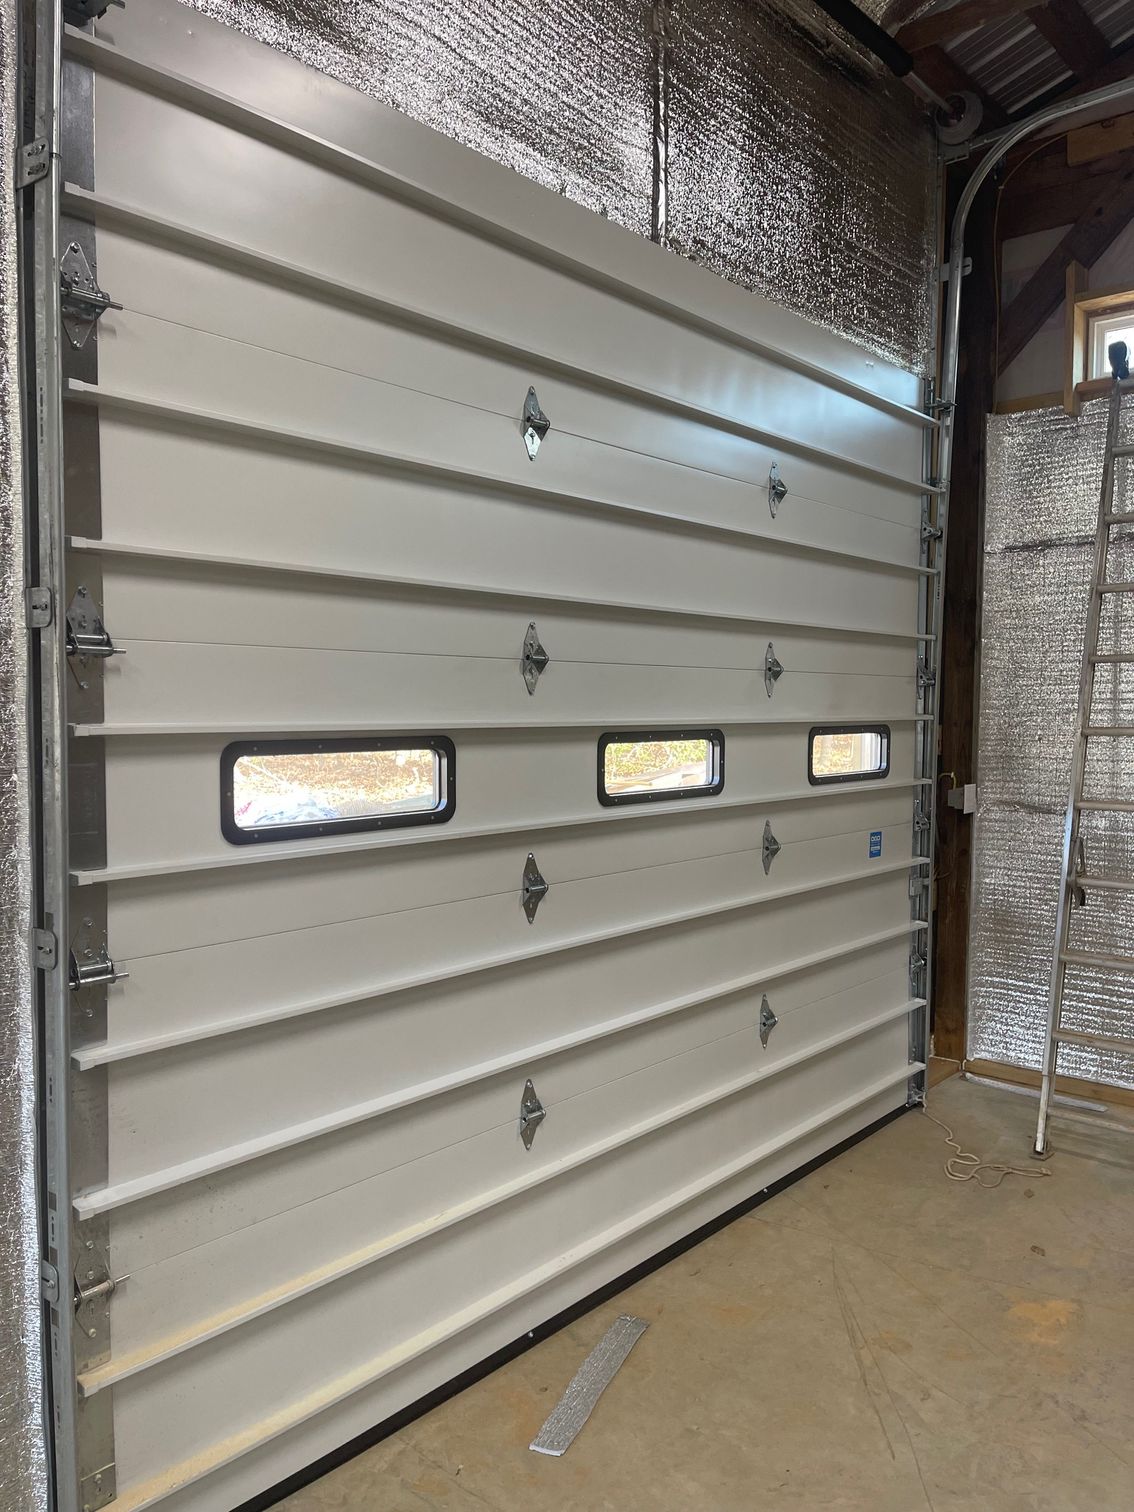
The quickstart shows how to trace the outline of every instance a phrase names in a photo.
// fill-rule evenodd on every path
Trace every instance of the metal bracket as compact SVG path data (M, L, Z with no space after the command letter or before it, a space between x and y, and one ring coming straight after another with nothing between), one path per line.
M776 518L779 506L788 493L787 485L780 476L778 463L773 462L769 471L768 488L768 502L772 519Z
M943 527L932 524L927 518L922 520L921 531L921 539L923 543L927 543L941 541L943 537Z
M772 1032L778 1023L778 1019L771 1007L766 993L762 998L759 1022L759 1034L762 1046L766 1049Z
M47 930L33 929L31 933L31 942L34 955L35 968L44 971L53 970L57 964L58 952L58 944L55 934Z
M551 428L549 417L542 410L534 387L529 387L523 409L521 427L522 435L529 459L534 461L542 442Z
M909 970L911 981L927 968L927 957L922 953L916 950L912 950L910 955L909 962Z
M77 1312L82 1307L96 1301L107 1299L116 1291L117 1283L104 1263L100 1263L88 1269L85 1281L80 1281L77 1274L75 1278L74 1305Z
M523 678L529 694L534 695L538 680L550 662L550 658L540 641L535 622L530 622L524 638L520 665Z
M20 146L16 150L15 189L21 190L30 186L47 176L51 165L51 155L47 138L41 137Z
M59 1276L57 1268L49 1261L41 1259L40 1267L41 1293L44 1301L53 1306L59 1302Z
M775 655L773 643L769 642L766 650L764 662L764 679L768 698L772 696L775 683L783 674L784 668Z
M950 269L950 263L944 262L938 266L938 278L941 283L946 283L949 281ZM961 265L961 271L962 277L967 276L972 271L972 258L971 257L965 257Z
M930 667L925 658L919 658L917 666L917 687L919 694L933 688L936 682L936 671Z
M549 885L540 872L533 853L529 852L522 877L521 903L529 924L533 923L540 904L549 891Z
M60 279L62 322L72 345L81 350L98 321L108 309L122 309L121 305L112 300L98 285L82 247L78 242L71 241L60 261Z
M27 627L31 629L44 629L52 623L54 606L53 592L50 588L36 585L27 588L25 596Z
M82 1512L98 1512L117 1499L116 1478L116 1467L113 1461L86 1476L80 1482L80 1500Z
M762 842L762 855L763 867L766 875L770 872L771 866L782 847L773 833L770 821L765 821Z
M917 799L914 804L913 817L913 827L915 834L929 830L932 820L921 799Z
M66 647L68 656L76 656L83 660L90 657L103 659L116 655L125 654L123 650L115 646L86 587L80 584L76 589L68 608L66 616Z
M537 1094L532 1082L529 1078L525 1084L520 1110L519 1128L520 1136L526 1150L531 1150L537 1129L546 1116L546 1112Z
M105 936L96 931L92 919L84 918L73 941L69 956L69 986L75 991L88 986L116 983L129 977L129 972L118 968L108 952Z

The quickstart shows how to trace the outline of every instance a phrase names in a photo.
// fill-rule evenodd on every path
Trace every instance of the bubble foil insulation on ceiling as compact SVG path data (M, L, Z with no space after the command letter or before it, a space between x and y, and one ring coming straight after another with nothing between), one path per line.
M1070 772L1105 437L1107 400L1096 400L1076 420L1057 408L988 417L978 763L978 806L975 818L968 1055L1036 1069L1041 1064ZM1072 967L1067 976L1064 1017L1068 1027L1130 1037L1134 1030L1134 976ZM1134 932L1134 894L1093 893L1071 916L1071 947L1083 951L1129 954ZM1134 814L1088 813L1082 821L1087 869L1095 875L1134 879ZM1092 740L1086 794L1134 799L1134 740ZM1098 725L1134 724L1134 665L1099 666L1091 716ZM1071 1076L1134 1087L1134 1057L1069 1045L1060 1051L1059 1069ZM1099 635L1102 652L1134 648L1134 595L1109 595ZM1134 581L1134 530L1119 526L1113 534L1107 575ZM1115 508L1134 510L1134 470L1129 461L1118 463ZM1126 420L1124 440L1134 442L1134 427Z
M475 6L446 6L416 0L183 0L190 5L358 89L642 235L652 235L670 248L911 370L925 371L930 347L935 172L932 133L912 94L805 0L572 0L541 7L528 0L484 0ZM874 0L870 12L884 21L886 6Z
M0 557L4 569L0 579L0 1227L4 1236L0 1259L0 1512L38 1512L47 1505L41 1398L39 1241L36 1229L33 1015L31 971L28 950L31 884L26 716L23 502L22 498L14 189L11 170L17 141L15 0L0 0L0 159L7 166L0 180Z

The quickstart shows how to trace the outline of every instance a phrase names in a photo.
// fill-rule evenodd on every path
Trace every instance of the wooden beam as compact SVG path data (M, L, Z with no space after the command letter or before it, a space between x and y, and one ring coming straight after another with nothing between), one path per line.
M909 51L945 43L969 31L992 22L1023 13L1035 7L1037 0L962 0L958 5L914 19L900 28L895 35L895 40Z
M1110 59L1110 45L1083 8L1079 0L1046 0L1028 12L1028 18L1079 81L1091 76Z
M1090 75L1069 83L1063 82L1036 99L1031 100L1012 115L1014 119L1033 114L1037 110L1051 103L1062 101L1124 79L1134 74L1134 40L1109 53L1107 59Z
M940 95L947 96L969 91L981 101L984 111L984 124L993 127L1005 124L1008 118L1001 106L940 46L931 46L913 53L915 73Z
M1088 176L1037 193L1016 192L1011 184L1007 187L1001 202L998 238L1002 241L1062 226L1073 226L1089 213L1100 197L1122 192L1122 176L1120 171L1107 176Z
M1105 180L1089 206L1027 282L1003 313L1000 326L999 365L1001 371L1018 355L1057 307L1064 296L1066 266L1075 260L1089 268L1134 217L1134 164L1121 171L1115 181Z
M1067 136L1066 161L1070 167L1077 167L1134 148L1134 102L1128 113L1093 123L1069 132Z
M941 653L940 795L945 791L945 773L954 773L957 783L974 780L976 684L985 422L995 397L995 356L990 335L995 326L999 271L994 239L995 187L986 183L976 197L966 234L966 249L972 257L972 270L963 282L957 402L955 417ZM956 1059L964 1055L967 1003L972 817L946 805L942 796L938 805L937 903L934 957L933 1044L936 1055ZM954 205L968 172L959 164L950 171L949 192Z
M1087 313L1078 301L1087 288L1087 270L1077 260L1067 264L1065 279L1065 341L1063 407L1068 415L1077 416L1080 411L1080 400L1077 387L1086 377L1085 361L1087 334Z
M1124 1106L1134 1105L1134 1090L1058 1074L1055 1080L1055 1092L1069 1096ZM962 1071L972 1075L1007 1082L1016 1085L1038 1089L1042 1079L1040 1071L982 1059L964 1060Z

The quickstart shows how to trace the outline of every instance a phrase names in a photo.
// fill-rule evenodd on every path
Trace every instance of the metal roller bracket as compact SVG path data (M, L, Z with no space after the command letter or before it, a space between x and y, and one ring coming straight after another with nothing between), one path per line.
M762 1046L766 1049L772 1032L778 1023L778 1019L771 1007L766 993L762 998L759 1022L759 1034Z
M762 854L763 868L766 875L770 872L771 866L782 847L773 833L770 821L766 821L763 832L762 847Z
M66 611L66 647L68 656L76 656L81 660L91 657L102 659L125 653L115 645L103 622L98 606L94 603L86 586L79 584Z
M118 968L109 954L105 935L96 929L92 918L84 918L72 942L69 957L69 986L75 991L94 985L112 984L128 978L129 972Z
M110 309L122 310L122 306L114 301L98 286L84 251L78 242L71 242L59 262L62 322L72 346L81 349L100 318Z
M533 853L529 853L524 869L522 879L521 904L527 918L529 925L533 923L540 904L549 891L549 885L540 872Z
M526 1150L531 1149L538 1128L546 1116L546 1111L542 1104L530 1079L526 1081L521 1102L519 1125L520 1136Z
M770 468L768 484L768 502L771 516L775 520L780 505L788 492L787 486L780 475L778 463L773 463Z
M785 669L775 655L773 643L769 642L767 646L764 662L764 677L767 694L769 698L773 695L774 685L783 674Z
M521 429L529 460L534 461L542 442L551 428L550 419L542 410L534 387L529 387L523 409Z
M521 659L521 672L529 694L533 696L539 679L551 659L540 641L535 622L530 622L523 643Z

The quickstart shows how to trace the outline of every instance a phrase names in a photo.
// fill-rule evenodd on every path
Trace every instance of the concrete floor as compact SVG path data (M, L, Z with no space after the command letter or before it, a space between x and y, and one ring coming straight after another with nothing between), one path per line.
M945 1180L943 1133L920 1114L909 1114L460 1396L281 1504L286 1512L737 1512L849 1509L863 1512L1130 1512L1134 1505L1134 1151L1119 1135L1066 1136L1045 1177L1011 1177L995 1191ZM622 1310L639 1314L651 1324L570 1450L559 1460L532 1454L527 1447L585 1355ZM931 1091L930 1108L985 1158L1027 1166L1035 1099L954 1078Z

